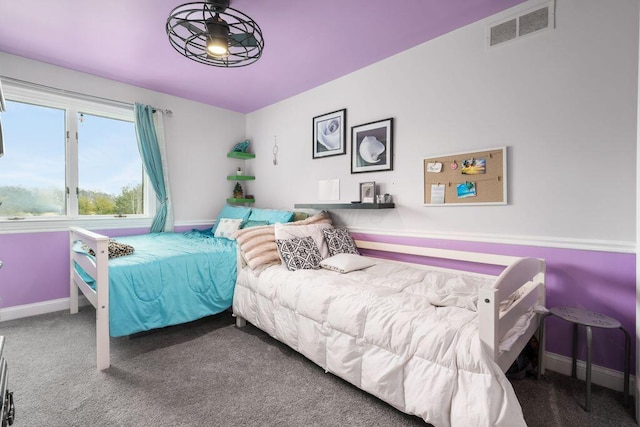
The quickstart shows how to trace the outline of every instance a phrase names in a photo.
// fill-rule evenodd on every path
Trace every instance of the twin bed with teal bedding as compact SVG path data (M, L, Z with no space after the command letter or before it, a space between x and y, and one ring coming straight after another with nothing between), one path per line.
M214 237L209 233L195 231L182 233L155 233L117 238L118 243L129 245L135 249L130 255L109 259L109 238L77 227L72 227L70 231L71 247L71 313L78 311L78 288L96 308L97 323L97 369L106 369L109 365L109 337L117 337L157 328L183 323L221 312L231 307L236 277L236 246L235 241Z

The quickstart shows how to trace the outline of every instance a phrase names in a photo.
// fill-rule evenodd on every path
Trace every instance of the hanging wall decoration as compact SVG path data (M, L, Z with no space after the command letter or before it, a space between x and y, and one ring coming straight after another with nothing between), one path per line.
M313 124L312 159L332 156L346 154L346 108L340 110L314 117Z
M393 118L382 120L365 124L354 126L351 129L352 134L351 139L352 148L351 169L351 174L358 173L384 171L393 170Z
M430 206L491 205L502 205L507 204L507 151L505 146L481 151L461 153L430 157L423 160L424 174L424 204ZM450 168L442 168L437 173L434 164L448 164Z

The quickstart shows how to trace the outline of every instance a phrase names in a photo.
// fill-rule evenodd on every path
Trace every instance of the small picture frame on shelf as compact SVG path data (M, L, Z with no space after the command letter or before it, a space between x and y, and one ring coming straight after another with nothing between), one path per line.
M375 182L364 182L360 184L360 199L361 203L374 203L376 199L376 191Z

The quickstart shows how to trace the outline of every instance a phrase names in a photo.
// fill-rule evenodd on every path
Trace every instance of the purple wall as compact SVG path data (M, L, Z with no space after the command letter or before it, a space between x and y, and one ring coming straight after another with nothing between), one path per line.
M585 308L606 314L619 320L631 335L635 337L635 254L485 243L372 235L353 233L356 239L449 249L543 258L547 264L547 307L572 306ZM4 308L62 298L69 297L69 277L68 232L56 232L9 234L0 234L0 259L5 263L0 272L0 307ZM623 334L617 330L604 330L595 328L593 333L594 345L593 359L595 364L617 370L622 372L624 343ZM566 322L552 317L547 320L547 350L565 356L571 356L571 326ZM113 237L146 233L148 229L128 229L124 230L103 230L98 232ZM417 257L395 256L398 260L415 261ZM175 231L186 231L192 227L177 227ZM584 361L585 353L581 347L579 357ZM584 344L584 332L581 328L580 342ZM485 268L476 270L482 272L496 272ZM450 263L443 266L459 267L459 264ZM632 370L636 364L632 361Z
M635 254L500 244L387 236L353 233L354 238L363 240L447 249L541 258L546 261L546 307L564 306L580 307L608 315L620 321L631 337L635 337ZM624 338L622 331L593 328L593 364L621 371L623 370ZM547 351L571 357L572 329L569 323L552 316L546 320L546 330L547 334L546 347ZM586 352L584 348L585 338L584 328L579 328L579 359L585 360ZM387 258L416 262L420 257L394 255ZM474 268L473 271L492 273L499 271L494 268ZM632 341L632 355L631 368L633 373L635 365L635 345ZM449 263L439 265L446 267L456 266L463 268L464 263Z

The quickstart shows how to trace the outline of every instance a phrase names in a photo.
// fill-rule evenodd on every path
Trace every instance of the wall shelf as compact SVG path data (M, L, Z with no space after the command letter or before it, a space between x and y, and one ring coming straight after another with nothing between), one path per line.
M229 203L254 203L255 201L255 199L251 198L228 198L225 200Z
M255 158L255 154L251 153L241 152L229 152L227 155L228 158L245 159L251 159Z
M318 203L312 203L310 204L294 204L294 208L306 208L323 210L332 209L390 209L395 208L395 203L336 203L332 204Z
M239 175L229 175L231 176L227 176L227 180L232 181L242 181L255 180L255 176Z
M256 177L251 175L235 174L226 176L227 181L236 181L235 186L242 188L242 192L239 194L234 191L233 195L243 195L241 196L251 195L239 182L254 181ZM242 160L248 160L253 159L257 156L252 153L233 151L227 153L227 157L230 158ZM252 204L256 201L254 198L240 197L241 198L234 197L226 198L226 202L230 204ZM239 172L242 168L238 168Z

